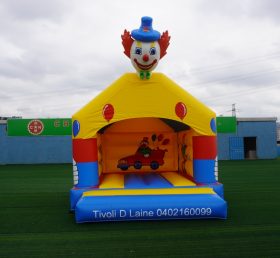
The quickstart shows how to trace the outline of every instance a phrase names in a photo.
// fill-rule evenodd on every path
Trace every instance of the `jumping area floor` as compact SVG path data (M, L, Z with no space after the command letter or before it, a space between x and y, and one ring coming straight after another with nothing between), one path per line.
M118 188L133 189L140 188L138 189L149 188L167 188L183 186L196 186L196 184L190 180L174 172L166 172L162 173L156 173L134 174L131 173L127 174L119 174L121 173L113 174L105 174L99 188L102 189Z

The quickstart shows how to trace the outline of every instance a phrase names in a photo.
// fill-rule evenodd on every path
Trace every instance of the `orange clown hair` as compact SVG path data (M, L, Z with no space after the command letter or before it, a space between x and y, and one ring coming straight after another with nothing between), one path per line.
M160 50L160 59L164 56L165 56L167 52L166 51L170 43L169 42L171 37L169 36L168 31L162 33L161 37L158 42L159 42L161 52Z
M130 58L130 50L132 45L134 41L129 31L125 30L124 31L123 35L121 35L122 40L122 44L124 48L125 51L124 52L125 55ZM160 59L164 56L165 56L167 52L166 51L169 45L170 37L168 33L168 31L162 33L161 37L158 41L158 42L160 46Z
M130 50L132 45L134 41L131 36L130 32L126 30L125 29L123 35L121 35L122 40L122 44L124 48L125 49L124 54L130 58Z

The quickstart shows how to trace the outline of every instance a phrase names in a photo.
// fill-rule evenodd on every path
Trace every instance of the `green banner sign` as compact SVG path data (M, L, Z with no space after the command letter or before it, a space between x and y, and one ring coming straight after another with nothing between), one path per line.
M220 133L236 133L236 117L218 117L216 118L217 128L217 132Z
M8 136L45 136L66 135L71 135L72 133L72 123L70 118L60 118L58 119L8 119L7 124L7 128Z

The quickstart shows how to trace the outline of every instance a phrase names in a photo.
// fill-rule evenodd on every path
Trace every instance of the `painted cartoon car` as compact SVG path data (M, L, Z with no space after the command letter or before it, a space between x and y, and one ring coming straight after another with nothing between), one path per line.
M142 166L150 166L151 169L155 170L157 169L164 164L164 160L165 152L167 152L166 148L164 150L157 148L158 149L153 149L148 153L143 153L143 151L136 150L138 151L133 155L122 158L118 161L118 163L117 167L124 171L128 169L128 168L132 166L136 169L138 169L138 170L142 168Z

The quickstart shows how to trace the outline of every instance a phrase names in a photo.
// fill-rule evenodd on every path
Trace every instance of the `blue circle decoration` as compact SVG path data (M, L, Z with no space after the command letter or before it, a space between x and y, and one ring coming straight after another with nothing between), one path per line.
M79 121L75 120L73 123L72 129L73 127L73 134L75 138L78 134L80 130L80 125Z
M210 124L211 129L215 134L216 132L216 125L215 118L212 118Z

